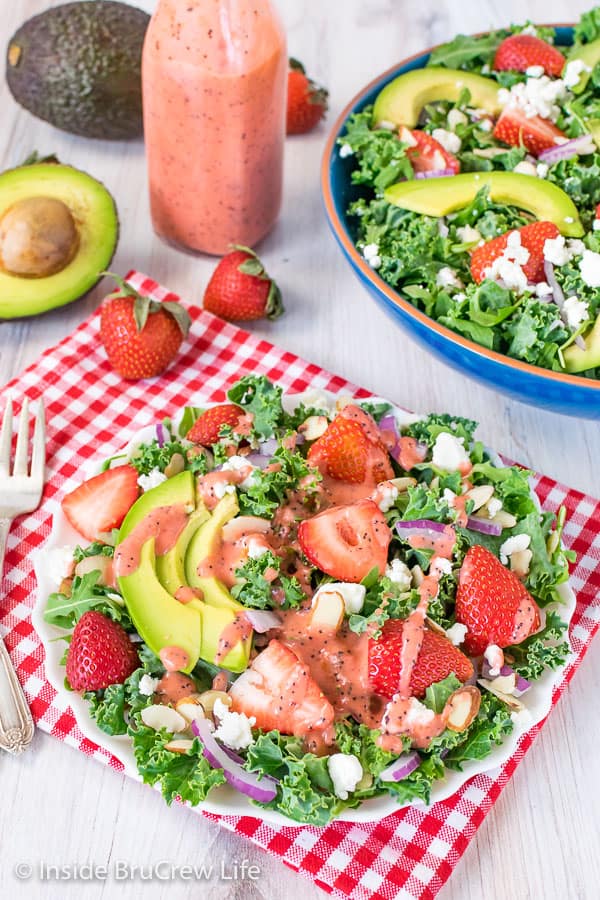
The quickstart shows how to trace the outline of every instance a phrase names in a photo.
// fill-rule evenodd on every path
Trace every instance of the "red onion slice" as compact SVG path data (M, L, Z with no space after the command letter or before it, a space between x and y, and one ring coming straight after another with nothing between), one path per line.
M550 148L541 152L538 157L538 161L550 164L569 159L577 155L587 155L595 152L595 145L594 140L591 134L587 133L576 138Z
M418 172L415 173L415 179L425 179L443 177L451 176L455 175L454 169L447 168L446 169L434 170L430 171Z
M156 432L158 445L161 449L164 445L165 441L165 431L164 427L162 423L158 423L156 426Z
M245 617L250 623L255 631L261 634L266 632L281 625L281 621L274 611L266 610L260 610L247 608L244 613Z
M423 519L425 520L398 521L395 527L400 537L405 540L414 535L423 535L436 536L442 533L447 526L443 523L436 522L431 520Z
M273 800L277 795L277 780L265 774L260 780L256 775L245 770L242 765L242 759L232 751L220 746L209 730L209 722L205 718L191 722L191 728L194 734L199 737L203 745L203 754L213 768L222 768L226 779L234 788L258 802L267 803Z
M499 677L506 677L514 674L516 679L513 694L518 697L525 693L532 687L531 682L520 675L510 666L505 663L500 670ZM482 676L487 679L493 680L498 675L491 675L491 667L488 661L484 657L482 664Z
M474 516L469 516L467 522L467 529L487 535L496 536L500 536L502 533L502 527L501 525L490 520Z
M247 455L245 458L250 464L260 469L264 469L271 461L271 457L258 452L254 452Z
M380 780L385 781L399 781L405 778L421 765L421 759L419 755L415 750L402 755L381 772L379 776Z
M279 444L278 440L275 438L271 438L260 443L259 448L259 453L270 458L272 457L275 452L278 448Z

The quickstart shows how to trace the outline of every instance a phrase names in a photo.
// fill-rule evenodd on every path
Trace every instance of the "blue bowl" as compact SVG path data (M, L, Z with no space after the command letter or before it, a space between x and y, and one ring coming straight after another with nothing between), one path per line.
M345 212L351 202L361 196L361 189L351 183L352 158L340 158L336 141L343 131L347 118L373 102L382 88L397 76L413 69L424 67L433 48L425 52L407 59L384 73L364 88L346 107L336 122L327 142L322 162L321 181L326 211L330 226L345 256L358 278L385 312L426 349L451 366L491 388L506 394L517 400L556 412L591 419L600 419L600 381L551 371L519 361L480 346L443 326L416 308L391 287L368 265L354 245L354 224ZM569 26L557 26L558 44L572 44L574 30Z

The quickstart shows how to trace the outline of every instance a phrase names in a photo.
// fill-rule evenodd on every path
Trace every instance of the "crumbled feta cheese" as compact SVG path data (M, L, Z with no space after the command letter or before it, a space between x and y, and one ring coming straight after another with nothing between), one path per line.
M501 500L496 497L492 497L487 504L487 508L488 514L492 519L502 508L503 504Z
M460 288L464 287L463 283L452 268L446 266L441 268L436 275L436 285L440 287L447 288L453 287Z
M572 258L583 253L585 249L583 242L579 240L573 240L565 241L564 235L559 235L553 239L545 239L543 253L546 260L557 266L561 266L571 261Z
M231 484L224 482L218 482L213 485L213 491L216 498L220 500L227 494L231 494L235 493L235 486Z
M477 243L482 240L482 236L478 229L474 228L469 225L464 225L466 226L456 228L456 233L459 240L463 243Z
M432 462L435 467L449 472L458 471L464 466L470 465L470 458L464 446L464 438L459 438L447 432L440 432L436 439L433 449L432 456Z
M478 126L479 129L485 132L490 132L493 126L493 122L488 118L484 118L479 121Z
M466 299L466 294L463 292L458 292L453 295L452 295L451 299L456 302L460 302Z
M518 174L523 174L525 175L537 177L537 170L536 165L526 160L522 160L514 167L513 171Z
M333 784L335 796L343 800L347 800L349 792L353 792L362 778L364 773L359 759L354 754L336 753L329 756L327 760L327 768Z
M545 71L543 66L539 65L533 65L526 68L525 74L529 77L538 78L544 75Z
M585 249L583 253L579 266L581 276L586 285L593 287L600 287L600 253Z
M368 261L373 257L378 255L379 248L377 244L372 243L364 246L363 250L363 254L364 258Z
M468 629L464 624L456 622L456 623L446 630L446 635L453 645L458 646L464 642Z
M522 29L520 33L529 35L533 36L537 36L537 30L534 24L529 24L522 28Z
M527 118L532 118L536 116L556 122L560 114L559 102L567 99L569 92L564 82L560 79L552 79L545 75L539 77L530 77L524 82L519 82L512 86L510 90L501 87L498 92L498 100L501 106L521 109Z
M545 178L548 174L549 168L548 164L542 162L538 162L536 168L537 176L541 178Z
M430 723L435 716L435 712L427 707L414 697L410 697L409 707L406 713L405 722L407 726L416 725L426 725Z
M438 141L445 150L450 153L455 154L460 151L462 143L460 138L453 132L440 128L435 128L432 133L433 138Z
M366 593L366 589L364 585L353 583L337 582L332 582L324 585L317 589L312 599L312 607L316 605L318 597L324 594L337 593L343 598L346 614L350 615L360 613L364 603Z
M448 504L451 508L454 506L454 502L457 496L455 492L448 488L445 488L443 492L443 498Z
M510 713L510 717L513 723L519 728L527 729L532 721L532 715L530 711L524 707L524 708L518 711L514 711Z
M257 467L252 466L246 457L235 455L230 457L221 467L221 471L233 471L237 472L249 469L251 470L241 483L240 481L239 487L243 490L247 490L257 483Z
M73 551L74 547L66 545L52 548L46 551L42 551L44 564L44 572L56 587L60 586L61 582L71 574L74 566Z
M439 218L437 223L440 236L444 238L448 236L449 232L449 228L443 218Z
M384 482L378 486L376 493L379 509L384 513L388 512L394 504L399 494L398 488L390 482Z
M155 467L147 474L140 474L137 480L137 482L144 492L154 488L166 481L167 481L167 476Z
M346 158L354 154L352 147L348 144L341 144L339 151L339 156L342 158Z
M435 574L440 576L447 575L452 573L452 564L450 560L446 558L438 556L433 556L430 563L430 574Z
M223 702L218 697L214 704L213 713L219 723L213 735L230 748L236 750L247 748L253 741L251 728L256 722L255 716L249 718L243 713L232 712Z
M412 580L412 575L410 570L404 562L398 559L392 559L385 569L385 576L389 578L393 583L398 585L402 590L406 591L411 588Z
M145 696L152 696L155 692L159 682L159 678L154 678L147 674L145 674L140 678L138 687L139 693Z
M485 277L502 282L509 290L513 290L518 294L522 294L527 290L528 284L528 279L520 265L502 255L494 260L491 266L486 269L484 273Z
M527 549L530 545L531 539L529 535L524 533L508 537L503 543L500 548L500 558L502 563L506 565L508 562L508 558L514 553Z
M490 644L486 649L484 653L484 657L490 667L489 674L492 677L499 676L504 663L504 657L503 650L498 645Z
M485 75L489 74L491 70L489 64L488 65L487 63L482 66L481 70L481 74Z
M582 59L573 59L568 62L565 68L562 76L565 86L572 89L580 83L582 72L591 72L592 70Z
M535 292L537 297L542 298L546 297L552 294L553 290L547 282L543 281L537 283L535 287Z
M449 128L453 131L455 131L457 126L467 124L468 120L467 116L461 111L453 107L449 112L447 116L447 121Z
M564 312L566 313L567 323L572 330L577 330L583 322L587 320L589 316L589 303L583 300L579 299L576 295L572 295L565 300L564 305Z
M600 218L595 218L597 219L594 219L592 227L594 231L600 231Z

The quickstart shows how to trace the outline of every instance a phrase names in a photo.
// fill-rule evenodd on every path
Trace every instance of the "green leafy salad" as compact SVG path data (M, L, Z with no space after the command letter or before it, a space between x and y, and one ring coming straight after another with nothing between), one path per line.
M130 742L142 781L159 786L167 802L203 803L213 788L228 783L257 806L277 811L295 822L321 825L373 798L390 797L401 804L434 799L436 787L454 771L466 772L540 715L540 698L552 692L552 671L562 668L570 652L562 610L571 555L560 544L565 515L540 512L524 468L503 466L474 436L476 422L438 414L413 418L382 401L339 399L317 392L299 402L262 376L245 376L229 390L227 403L207 408L187 406L179 415L146 429L98 473L62 499L62 513L86 540L48 550L48 565L61 561L56 591L49 596L44 618L65 641L66 687L82 695L99 730ZM416 636L416 653L401 637L410 627ZM133 481L133 499L123 485Z
M349 118L337 143L357 193L347 209L357 248L371 267L405 299L444 326L486 348L536 366L593 379L600 375L600 7L585 13L574 30L574 46L558 47L554 28L517 25L477 37L461 35L432 51L425 68L401 75L382 90L374 102Z

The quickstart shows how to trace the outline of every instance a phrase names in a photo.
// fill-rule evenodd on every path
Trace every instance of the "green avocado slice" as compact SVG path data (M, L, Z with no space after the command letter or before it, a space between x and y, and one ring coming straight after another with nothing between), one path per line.
M411 128L416 127L421 111L425 105L436 100L457 101L464 90L468 89L471 96L470 106L484 109L493 116L497 115L502 110L498 100L499 85L495 80L461 70L442 67L428 67L407 72L399 76L383 88L375 100L373 115L374 124L386 122Z
M205 559L213 555L217 549L221 538L222 527L235 516L239 510L236 494L226 494L218 503L208 521L200 527L193 537L188 548L185 563L185 568L187 583L191 586L202 590L206 602L216 606L224 606L238 611L244 608L231 595L221 581L214 577L198 576L198 566Z
M109 267L117 244L119 228L117 213L114 201L107 189L98 181L89 175L70 166L41 163L16 168L0 174L0 235L2 231L1 222L6 213L22 201L38 198L49 198L63 202L72 215L78 236L78 246L72 259L57 273L40 277L27 277L11 274L2 267L0 254L0 318L8 319L39 314L74 301L89 291L98 281L101 273Z
M468 206L483 187L488 187L492 201L516 206L533 214L539 220L554 222L562 234L568 237L582 237L584 230L577 209L568 195L556 185L550 182L526 175L508 172L474 172L450 176L418 180L409 180L392 185L384 191L385 199L393 205L429 216L441 217Z
M126 516L119 531L118 542L122 542L145 517L155 509L162 506L175 505L185 506L190 512L194 510L196 505L195 496L195 482L193 472L186 470L170 478L142 494L132 506Z
M585 350L573 344L563 351L563 356L565 363L565 367L567 372L574 374L593 368L600 366L600 315L591 329L585 338Z
M188 655L190 661L183 671L189 674L195 666L201 654L203 632L206 628L200 609L179 602L165 590L156 576L154 538L150 538L141 548L139 566L132 574L118 577L119 587L123 595L128 611L137 630L144 641L157 656L164 647L171 646L181 647Z
M210 515L204 506L191 513L187 524L179 536L174 547L173 547L163 555L156 558L156 570L159 581L168 592L174 596L179 587L187 585L185 570L185 557L190 543L198 529L206 522Z
M600 38L583 45L573 45L568 54L567 63L576 60L581 60L591 71L600 60ZM574 94L581 94L585 89L590 78L591 72L582 71L580 75L578 83L571 88Z

